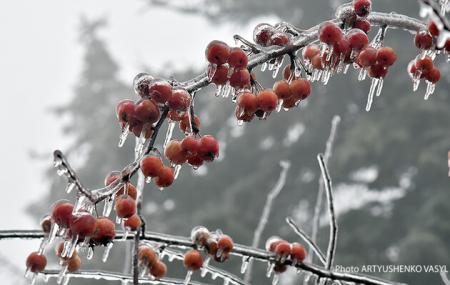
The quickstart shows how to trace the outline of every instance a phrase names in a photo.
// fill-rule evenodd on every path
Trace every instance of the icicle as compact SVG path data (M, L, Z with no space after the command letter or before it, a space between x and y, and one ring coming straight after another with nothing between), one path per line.
M105 217L109 217L112 210L114 204L114 200L113 196L108 197L110 198L105 199L103 211L102 215Z
M267 62L264 62L261 66L261 71L263 72L267 69L268 65Z
M44 274L43 277L45 283L48 283L49 279L50 279L49 275Z
M330 61L333 54L334 49L332 46L331 49L330 47L326 57L326 62L329 62Z
M218 97L219 97L222 91L223 87L223 85L219 85L218 87L217 85L217 91L216 89L215 96Z
M140 138L136 138L136 142L134 152L135 150L135 157L140 157L142 152L143 151L146 140L145 137L145 133L144 129L139 137Z
M104 262L104 264L107 260L110 252L113 246L113 244L114 243L110 242L106 245L102 258L102 262Z
M146 177L145 179L145 183L149 184L150 182L151 184L152 178L153 177Z
M119 139L118 147L121 148L124 144L129 134L129 125L127 124L123 127L122 132Z
M193 272L194 271L190 270L189 271L188 270L183 284L186 285L188 285L191 279Z
M71 241L66 241L64 244L64 249L61 255L63 257L71 258L73 255L75 251L79 238L79 237L80 236L77 235L73 236Z
M121 224L122 223L122 219L120 217L116 216L116 224Z
M72 192L75 189L76 185L74 182L70 181L69 182L66 187L66 193L68 193L68 194Z
M361 68L358 76L358 80L360 81L364 81L366 79L368 71L367 73L367 69L363 68Z
M217 279L218 275L218 273L214 272L212 272L211 275L211 279L213 280Z
M41 256L42 255L45 253L45 249L48 244L48 239L45 238L41 241L38 252Z
M237 120L237 124L238 126L242 126L244 122L243 120Z
M28 266L24 274L25 279L26 278L30 278L32 273L31 272L29 267Z
M63 281L63 285L68 285L70 281L70 276L65 276Z
M275 79L277 76L280 70L284 60L284 56L282 56L278 57L275 61L275 65L274 65L272 77Z
M93 258L94 253L94 249L91 245L90 247L89 245L87 255L87 259L90 260Z
M179 175L182 165L176 165L174 169L174 179L177 179Z
M207 272L208 272L206 268L207 268L211 259L209 255L204 261L203 266L201 269L201 270L200 274L203 279L206 276Z
M283 104L283 100L278 100L277 109L276 107L276 112L280 112L282 108Z
M368 112L372 109L371 108L373 101L374 94L376 90L377 84L378 86L379 79L375 78L373 78L371 84L368 96L368 99L366 107L366 111Z
M428 100L430 95L432 95L434 92L435 88L435 84L434 84L431 82L427 81L427 86L425 95L424 100Z
M68 269L68 265L66 265L62 267L57 278L57 284L61 284L66 274Z
M378 85L377 86L376 95L378 98L381 94L383 86L384 81L383 78L380 78L379 81Z
M228 278L226 277L225 276L223 285L229 285L231 280Z
M165 140L163 146L164 150L165 148L171 139L173 134L173 131L175 126L175 122L171 121L170 121L168 125L168 128L166 134Z
M420 84L420 78L416 78L416 76L414 76L413 81L413 90L415 93L418 89Z
M31 280L30 284L33 285L36 283L37 278L37 274L33 274L32 278L31 276Z
M272 280L272 285L277 285L279 281L280 277L279 279L279 274L274 274L274 276Z
M211 82L217 70L217 64L210 64L208 67L208 80Z
M270 278L271 274L272 275L275 265L274 263L268 262L268 265L266 273L266 277L269 278Z
M248 267L249 263L251 260L251 258L249 257L243 256L242 259L242 263L240 272L242 273L240 274L245 274L246 271Z

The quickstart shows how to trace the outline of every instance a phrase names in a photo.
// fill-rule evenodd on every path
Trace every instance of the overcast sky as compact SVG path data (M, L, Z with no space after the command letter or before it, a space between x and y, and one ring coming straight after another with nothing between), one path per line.
M144 1L79 0L75 1L45 0L38 1L28 0L15 0L2 3L0 7L0 93L3 100L0 116L2 127L0 154L2 161L0 175L3 203L0 209L0 229L26 229L39 227L35 221L25 214L25 207L48 191L48 186L43 177L43 171L51 162L51 152L58 147L63 150L70 140L60 132L61 125L49 111L49 107L61 105L73 96L72 88L77 81L82 65L83 50L77 41L80 16L84 14L91 18L106 16L110 24L101 34L105 39L114 57L119 63L122 69L120 77L130 82L143 64L161 69L170 61L177 69L192 66L201 67L204 63L204 48L210 40L219 39L232 43L232 34L237 33L250 37L252 23L247 27L229 26L213 26L200 17L182 15L162 9L146 8ZM38 241L0 241L0 255L6 256L19 270L24 270L24 263L27 253L38 248ZM30 150L47 155L48 160L38 161L30 159ZM7 276L8 282L1 284L11 284L18 279L0 268L0 276Z

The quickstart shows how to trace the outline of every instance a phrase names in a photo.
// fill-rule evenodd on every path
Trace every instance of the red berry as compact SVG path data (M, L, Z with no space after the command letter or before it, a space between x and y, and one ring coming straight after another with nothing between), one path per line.
M157 177L155 177L155 184L159 187L163 188L168 187L174 182L174 173L171 167L163 167L161 171Z
M133 84L134 90L136 94L143 98L148 96L148 90L149 86L154 79L151 75L144 73L138 73L133 80Z
M143 99L135 108L135 117L139 120L144 123L155 123L159 118L160 114L159 109L153 101L147 99Z
M254 30L253 36L254 38L254 42L262 46L267 46L271 45L271 38L275 31L275 30L272 26L268 24L263 23L258 25L257 25Z
M232 75L229 82L231 86L235 88L236 89L243 89L249 87L251 83L251 79L250 74L248 70L244 68L245 69L236 70Z
M127 186L126 193L127 195L134 200L138 199L137 198L137 191L136 187L132 184L131 183L127 183L126 188ZM123 186L116 194L115 200L116 199L117 201L117 198L125 194L125 189Z
M62 242L58 244L55 249L56 256L63 260L71 259L68 257L62 257L62 254L64 250L64 242ZM75 250L72 255L73 258L74 256L78 255L77 251Z
M186 112L181 112L174 110L169 110L168 116L170 120L175 121L181 121L184 116L185 116Z
M274 250L274 252L278 258L283 257L287 257L289 256L291 252L291 248L290 244L284 241L281 242L277 244Z
M41 221L40 226L41 224L41 228L44 233L45 234L49 234L51 230L53 224L51 216L45 216Z
M125 220L124 225L125 228L127 228L132 231L136 231L137 229L141 227L141 220L139 216L135 214L135 215L132 216Z
M417 59L415 65L417 69L418 70L425 74L434 68L433 61L430 57L425 57L423 58Z
M271 236L266 242L265 247L267 251L274 252L277 245L282 242L286 242L280 238L276 236Z
M147 177L154 177L158 176L161 171L163 167L163 164L160 158L153 156L146 156L141 160L140 167L143 174Z
M179 127L182 132L185 133L189 133L189 132L191 128L190 123L189 116L187 113L179 123ZM199 129L201 124L200 120L198 116L194 115L194 125L197 130ZM195 131L194 129L191 131Z
M203 159L199 154L195 154L197 155L191 156L188 159L188 163L195 168L197 168L203 165L204 160Z
M321 26L319 30L319 37L320 41L326 44L331 45L332 45L338 41L342 38L342 30L335 24L331 22L326 22L321 25Z
M27 269L31 272L35 273L42 272L45 268L47 264L47 260L45 256L40 254L37 252L32 252L27 258L26 263Z
M199 270L203 265L203 258L199 251L195 250L189 250L184 256L184 265L188 270L193 271Z
M447 39L445 44L444 47L445 51L448 53L450 53L450 39Z
M91 239L95 242L102 245L106 245L114 239L116 235L114 222L107 218L98 218L96 222L95 230L93 235Z
M370 66L368 70L368 75L372 78L383 78L387 75L388 71L388 70L387 66L380 64L376 64L371 66Z
M228 74L229 70L228 66L224 65L221 65L217 67L211 80L211 82L217 85L225 85L228 81ZM211 66L209 66L209 69L214 68Z
M289 80L291 75L291 65L289 64L290 65L286 65L283 71L283 77L285 80Z
M433 39L431 35L426 31L420 31L416 34L415 39L415 43L416 47L420 49L427 50L431 48L433 44Z
M218 249L218 245L217 241L213 238L209 238L206 243L206 245L205 245L208 252L208 254L213 255L211 256L216 256Z
M143 245L138 247L138 258L139 262L145 266L150 267L148 268L152 267L158 263L158 256L154 250L147 246Z
M181 147L186 154L187 157L189 158L196 155L198 152L200 148L200 140L196 139L194 136L188 136L183 139L181 143Z
M116 113L117 117L120 122L127 123L129 120L129 118L134 116L135 110L135 105L133 101L131 100L126 99L119 102L116 108Z
M97 219L90 214L88 213L80 213L76 215L74 215L73 220L70 226L70 229L72 233L72 235L77 235L81 240L85 237L89 237L93 235L96 229L96 221Z
M168 82L161 80L155 80L150 84L149 89L149 97L159 104L165 104L169 99L172 95L172 87Z
M167 145L165 149L164 153L168 160L175 164L181 165L181 164L185 163L187 159L185 153L182 148L180 142L176 140L171 140Z
M160 279L164 277L166 275L167 271L167 267L164 262L158 261L150 268L150 274L156 279Z
M348 39L344 38L343 38L337 42L333 45L333 52L339 59L340 60L341 58L345 60L346 58L350 58L352 48Z
M288 109L295 107L296 107L300 99L294 96L288 98L284 100L283 101L283 108Z
M413 78L415 77L417 70L416 62L417 61L413 60L411 61L410 61L407 68L409 75Z
M278 98L276 94L271 90L266 90L259 92L257 96L257 102L258 108L265 112L271 112L275 111L278 103Z
M377 52L377 63L383 66L390 66L394 64L397 59L396 53L395 52L392 48L388 47L381 47Z
M195 228L194 228L191 233L191 240L198 246L203 247L207 245L207 242L210 237L210 233L208 229L204 227L200 226L199 226Z
M217 140L212 136L210 135L204 135L200 140L200 145L198 153L201 159L205 161L212 161L219 156L219 144Z
M275 265L273 269L273 271L279 274L280 273L284 273L287 269L287 265L278 263L276 264Z
M128 218L135 214L136 212L136 201L127 195L123 195L116 199L116 205L115 207L117 216L120 218Z
M361 17L366 17L370 14L371 10L371 0L353 0L353 7L356 14L357 15Z
M239 109L239 113L253 114L257 109L257 99L255 95L253 93L249 92L244 92L240 93L237 99L237 108Z
M303 49L302 54L304 59L307 59L311 61L314 56L320 53L320 48L318 45L314 44L309 44Z
M363 31L367 34L370 30L371 29L371 25L369 21L365 19L358 19L354 22L353 27L353 28L357 29L361 29Z
M438 37L440 33L440 32L437 26L434 21L430 21L428 26L428 30L431 35L435 37Z
M362 67L368 67L373 65L376 64L377 58L377 50L374 48L369 46L362 50L359 54L357 60L358 65Z
M236 47L231 49L229 57L228 62L231 68L232 67L238 69L246 68L248 63L248 59L247 54L240 48Z
M79 256L77 254L76 256L72 256L70 259L66 260L62 263L63 266L67 266L67 271L70 273L77 272L81 267L81 260Z
M54 222L58 225L63 228L68 228L72 222L73 218L72 214L73 210L73 205L69 203L58 203L53 209L52 214L52 218Z
M283 100L288 98L292 96L292 93L290 88L290 84L285 80L281 80L274 83L273 89L274 93L278 96L279 99Z
M350 44L350 48L353 50L359 51L368 46L369 40L367 35L362 30L358 29L353 29L349 31L347 35L347 39L348 39Z
M303 100L307 98L311 93L311 86L310 82L304 79L298 79L291 82L290 87L292 94L293 97L297 98L297 100Z
M434 68L428 72L425 76L426 80L434 84L437 83L440 79L441 75L439 70L440 69Z
M322 70L324 67L322 61L322 56L321 58L320 54L315 55L311 60L311 63L314 68L317 69Z
M182 89L178 89L173 91L172 95L169 99L168 101L168 105L171 110L181 111L185 111L189 108L190 102L190 96L188 92L186 90Z
M270 41L272 46L273 45L280 46L284 46L288 45L290 40L287 34L286 33L278 32L272 35Z
M230 55L230 48L226 43L219 41L215 40L215 41L210 42L207 47L205 52L206 58L210 63L220 65L227 63L228 60Z
M218 240L218 244L217 242L218 247L222 252L227 253L231 252L234 246L233 240L229 236L225 235L222 235Z
M306 251L304 247L300 244L298 243L294 243L292 244L291 245L291 250L290 255L292 260L296 260L298 262L303 262L306 256Z

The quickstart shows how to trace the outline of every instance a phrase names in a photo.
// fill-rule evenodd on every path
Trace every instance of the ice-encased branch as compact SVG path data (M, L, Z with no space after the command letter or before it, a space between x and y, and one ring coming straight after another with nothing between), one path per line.
M298 263L294 267L313 274L319 277L336 281L354 282L354 283L366 285L402 285L403 283L392 282L372 277L354 274L335 272L313 264L307 263ZM162 244L173 247L184 249L196 248L196 245L187 237L178 236L146 231L145 236L141 236L141 240L149 241ZM274 254L263 250L239 244L235 244L231 254L235 256L250 258L263 262L276 262ZM7 230L5 231L0 231L0 240L7 239L40 239L44 238L44 234L42 231L34 230ZM123 232L117 232L115 239L116 242L122 242L124 236ZM286 260L285 265L292 266L291 260ZM127 235L127 240L133 240L133 236Z
M258 248L262 234L266 226L272 207L274 199L278 196L281 191L286 183L287 173L290 167L290 161L281 161L280 165L282 169L278 180L276 184L273 189L269 192L267 196L265 205L260 219L254 234L252 245L253 248ZM246 282L250 282L251 278L252 268L252 263L250 260L244 279Z

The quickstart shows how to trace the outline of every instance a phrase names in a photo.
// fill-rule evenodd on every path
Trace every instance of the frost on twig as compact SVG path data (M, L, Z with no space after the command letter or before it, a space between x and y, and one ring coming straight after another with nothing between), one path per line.
M324 180L321 178L319 178L319 187L314 210L311 239L312 239L313 243L317 243L317 236L319 225L321 209L322 209L322 200L324 189ZM325 164L328 164L330 158L331 158L333 150L336 135L339 124L341 121L341 116L335 115L332 120L330 134L326 144L324 155L324 160ZM308 256L308 259L311 263L313 260L313 256Z
M252 248L258 248L262 234L268 221L274 199L277 197L283 188L286 182L287 172L290 167L290 161L281 161L280 165L282 168L279 179L274 187L267 196L266 202L260 219L257 227L254 233L252 244ZM252 262L250 261L248 265L244 280L249 283L251 279L252 267Z
M442 271L440 273L441 278L445 285L450 285L450 280L449 280L447 275L446 272Z

